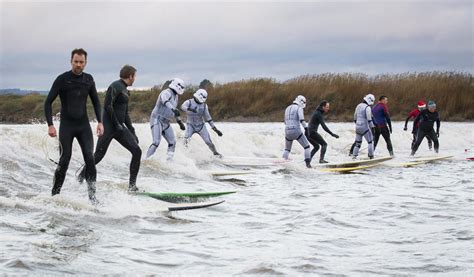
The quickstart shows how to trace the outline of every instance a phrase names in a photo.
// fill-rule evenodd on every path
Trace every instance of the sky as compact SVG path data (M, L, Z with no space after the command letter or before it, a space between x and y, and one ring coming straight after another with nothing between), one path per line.
M185 2L77 1L0 1L0 88L14 88L48 90L58 75L71 69L70 54L73 48L84 48L88 53L88 63L85 71L92 74L99 89L105 88L118 77L119 69L126 63L138 69L135 87L152 87L174 77L180 77L188 83L197 85L203 78L220 83L252 78L273 78L282 81L305 74L354 72L372 75L392 73L431 71L451 71L474 72L473 1L448 0L428 1L424 0L372 1L267 1L221 2L189 1Z

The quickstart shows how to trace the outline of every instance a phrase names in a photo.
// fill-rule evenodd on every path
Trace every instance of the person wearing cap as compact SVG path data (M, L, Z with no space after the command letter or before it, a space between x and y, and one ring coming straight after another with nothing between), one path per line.
M416 119L416 118L420 113L420 112L426 108L426 104L423 100L419 100L417 104L417 108L414 109L409 113L407 118L406 118L404 127L404 131L408 131L407 124L408 126L408 121L412 118ZM412 133L413 137L411 145L412 149L416 141L416 136L419 123L418 121L418 125L414 125ZM432 148L432 143L431 138L427 136L428 146L430 151Z
M427 106L428 108L420 112L420 113L417 117L414 122L414 129L419 122L417 133L417 138L411 152L412 157L416 152L424 137L429 137L433 141L434 145L434 149L437 154L439 150L439 144L438 137L439 139L440 119L439 114L436 109L436 103L433 101L429 101ZM436 131L435 133L434 126L435 121L436 123Z
M387 148L391 157L394 155L393 148L390 136L392 132L392 126L387 104L388 104L388 96L380 96L379 101L372 109L373 119L375 124L374 145L374 150L375 150L379 140L381 134L382 135L386 143Z
M215 125L209 111L208 105L205 103L207 99L208 95L207 91L203 89L199 89L193 94L193 98L187 100L181 105L181 110L185 112L187 116L187 120L186 122L187 126L184 138L185 138L185 144L186 146L194 133L199 134L214 155L219 158L222 158L222 155L217 151L215 146L210 137L210 135L205 125L206 121L210 125L212 129L218 136L222 136L223 134Z

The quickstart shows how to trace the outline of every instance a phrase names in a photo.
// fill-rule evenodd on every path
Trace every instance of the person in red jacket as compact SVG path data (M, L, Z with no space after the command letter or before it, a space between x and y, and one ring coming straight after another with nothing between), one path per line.
M412 118L416 119L419 114L420 114L422 110L426 109L426 104L423 100L419 100L417 104L417 108L413 109L408 115L405 122L404 131L407 131L407 127L408 121ZM413 136L411 147L412 149L417 139L416 137L418 128L420 123L418 122L413 128L412 134ZM432 140L427 136L428 143L429 149L430 151L432 148Z

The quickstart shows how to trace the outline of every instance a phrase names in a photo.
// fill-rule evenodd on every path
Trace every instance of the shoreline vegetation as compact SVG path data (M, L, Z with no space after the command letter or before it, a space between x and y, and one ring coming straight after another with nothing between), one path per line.
M222 83L214 83L205 79L199 85L189 85L179 100L179 106L199 88L205 88L209 94L207 103L214 121L251 122L282 122L285 108L300 94L307 98L307 105L304 118L309 119L321 100L328 100L331 104L331 109L327 117L327 121L340 122L351 122L355 107L366 93L373 93L378 101L378 96L385 95L389 100L388 105L392 120L401 121L405 119L409 111L415 108L418 100L434 100L437 104L442 121L474 121L474 85L471 72L433 72L369 75L358 73L328 73L313 75L304 75L280 82L270 78L258 78ZM43 106L46 96L38 93L32 93L25 95L17 95L9 94L0 96L0 123L13 123L17 124L45 122ZM169 82L146 90L131 90L129 109L132 122L140 123L147 122L160 92ZM60 112L60 101L58 97L53 104L53 114ZM95 118L90 100L88 100L88 113L91 120ZM105 93L99 93L99 97L103 106Z

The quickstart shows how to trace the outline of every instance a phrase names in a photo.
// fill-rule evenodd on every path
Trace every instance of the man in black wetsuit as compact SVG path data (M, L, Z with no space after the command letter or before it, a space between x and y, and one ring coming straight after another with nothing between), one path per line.
M136 73L136 69L129 65L125 65L120 71L120 79L112 83L108 88L104 102L104 114L103 119L105 131L104 135L99 138L94 155L94 159L96 164L100 162L104 157L112 139L116 140L132 154L132 159L130 165L129 191L139 191L135 184L140 166L140 161L142 152L138 144L138 138L136 135L129 116L128 107L130 93L127 89L128 86L132 86L135 80ZM85 177L85 170L83 169L78 178L81 183Z
M439 150L439 141L438 141L440 125L440 119L439 114L436 109L436 103L433 101L429 101L427 106L428 108L420 112L420 113L416 118L413 124L413 129L418 125L416 140L415 144L414 144L411 152L411 156L414 156L425 136L429 137L433 141L434 145L434 149L437 154ZM435 121L437 126L435 133L434 126Z
M330 104L328 101L322 100L317 109L313 113L309 122L308 127L305 134L309 141L314 147L311 153L311 159L315 155L321 146L321 150L319 163L328 163L324 158L327 147L327 144L320 134L317 131L320 124L324 130L332 136L339 139L339 136L331 132L324 122L324 114L329 111Z
M76 138L81 147L82 152L85 163L85 176L88 186L89 199L96 205L95 191L96 171L93 155L93 137L87 114L87 97L91 98L98 123L97 128L97 135L101 136L104 131L102 123L100 103L94 81L93 77L83 71L87 63L87 52L81 48L79 49L74 49L71 54L71 60L72 70L59 75L54 82L44 104L45 115L48 125L48 135L52 137L56 137L57 133L52 121L52 104L59 94L61 102L61 106L59 134L59 139L62 149L62 153L55 173L52 191L52 195L59 194L65 178L69 163L71 158L73 139Z

